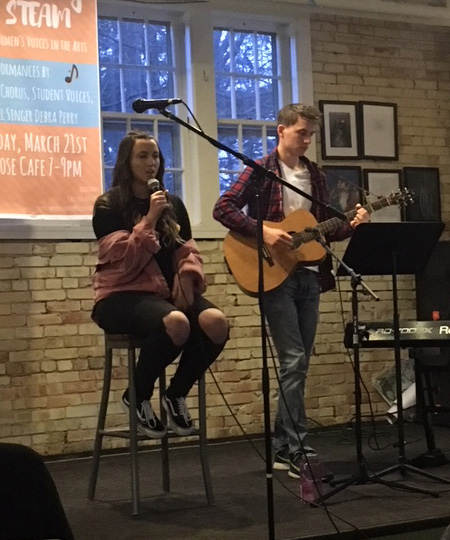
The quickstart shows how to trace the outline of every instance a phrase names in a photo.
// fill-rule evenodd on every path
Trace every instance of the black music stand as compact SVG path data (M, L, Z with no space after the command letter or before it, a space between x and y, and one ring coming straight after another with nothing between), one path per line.
M399 223L364 223L359 225L354 232L343 258L343 262L361 275L392 275L393 291L393 308L395 363L398 423L398 445L399 451L398 464L378 473L370 475L362 454L360 368L359 361L360 336L358 335L357 298L356 285L352 279L353 295L352 301L354 334L353 340L355 384L355 433L357 452L357 474L344 481L338 487L319 498L316 502L321 502L349 486L370 483L378 483L408 491L423 493L437 497L440 493L394 482L384 481L381 477L399 470L403 476L409 471L443 482L449 481L423 471L406 463L405 451L401 378L400 338L397 290L397 274L415 274L423 271L444 228L444 222L401 222ZM348 275L344 266L340 266L336 275Z

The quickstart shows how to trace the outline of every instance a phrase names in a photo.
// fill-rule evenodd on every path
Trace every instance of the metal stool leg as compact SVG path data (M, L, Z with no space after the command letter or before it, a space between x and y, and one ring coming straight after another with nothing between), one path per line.
M205 376L203 375L198 382L198 398L199 420L199 446L202 470L207 501L210 506L215 505L215 500L212 485L207 448L206 410L206 399Z
M93 500L95 496L96 487L98 475L104 432L111 383L112 371L112 358L113 354L112 349L105 344L105 356L104 377L102 393L99 413L96 433L94 445L91 469L88 491L88 499Z
M204 375L198 382L198 400L199 422L199 428L197 434L199 441L199 448L203 478L208 505L213 506L215 503L208 457L207 444L206 413L206 391ZM169 437L167 434L161 441L162 482L164 492L170 492L170 472L169 449ZM162 404L162 397L166 390L166 384L165 371L160 375L159 382L161 421L167 426L167 414Z
M128 348L128 364L129 386L129 440L131 463L131 482L132 504L132 514L137 516L140 512L139 472L138 461L138 442L137 421L136 412L137 408L136 397L135 374L135 368L136 356L134 348Z
M162 476L162 484L164 492L169 493L170 491L170 473L169 450L169 438L167 434L161 440L161 454ZM162 404L162 399L165 393L166 389L166 382L165 371L163 371L159 378L159 395L161 420L163 424L167 426L167 414L165 409Z

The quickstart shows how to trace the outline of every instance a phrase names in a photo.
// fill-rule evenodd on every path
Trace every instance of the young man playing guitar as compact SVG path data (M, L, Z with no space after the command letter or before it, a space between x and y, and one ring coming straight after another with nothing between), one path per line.
M331 271L331 261L329 255L321 266L304 266L294 269L280 286L265 293L265 306L266 316L279 359L281 392L275 422L273 446L275 456L274 469L289 471L290 477L299 478L299 469L305 454L309 457L315 456L316 452L307 442L308 427L304 401L305 382L318 321L320 293L333 288L335 284ZM279 111L277 123L278 144L275 150L257 162L293 185L324 203L329 202L324 173L316 165L304 156L320 123L321 113L315 108L299 104L289 104ZM256 238L256 200L253 182L253 170L247 167L241 174L235 184L219 198L214 209L214 217L226 227L242 236ZM282 185L266 178L262 182L260 189L262 218L270 222L281 222L291 213L299 209L309 211L319 223L331 217L325 209ZM263 240L266 247L272 254L288 251L292 252L293 238L286 230L263 224ZM369 213L357 204L353 219L339 228L334 234L327 236L327 242L345 239L358 224L369 221Z

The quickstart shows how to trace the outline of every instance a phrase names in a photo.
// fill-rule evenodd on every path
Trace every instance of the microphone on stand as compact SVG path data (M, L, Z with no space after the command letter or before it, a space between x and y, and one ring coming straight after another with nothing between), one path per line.
M169 98L167 99L152 99L148 100L144 99L138 99L133 102L132 107L135 112L141 113L149 109L156 109L161 110L168 106L177 104L182 103L182 99L178 98Z

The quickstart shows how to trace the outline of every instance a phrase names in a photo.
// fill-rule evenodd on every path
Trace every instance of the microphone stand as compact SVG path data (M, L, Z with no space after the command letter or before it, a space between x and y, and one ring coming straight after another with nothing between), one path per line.
M266 177L278 182L311 201L325 208L332 214L342 220L347 222L347 216L305 192L291 185L271 171L260 165L245 155L235 151L205 133L201 130L179 118L162 107L158 109L159 113L181 125L205 139L217 148L235 156L247 166L251 167L255 173L254 185L256 194L257 208L257 242L258 264L258 298L259 304L262 347L262 378L264 421L265 448L267 501L269 540L275 540L274 500L273 493L273 474L271 444L270 397L270 387L267 356L267 334L265 322L264 293L264 277L263 264L264 260L263 223L261 212L260 185Z

